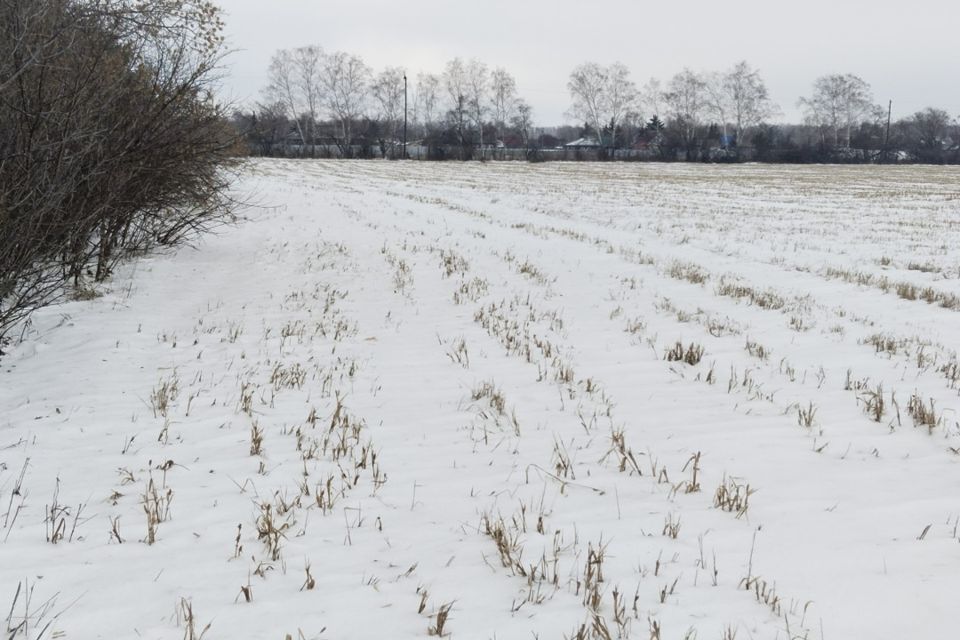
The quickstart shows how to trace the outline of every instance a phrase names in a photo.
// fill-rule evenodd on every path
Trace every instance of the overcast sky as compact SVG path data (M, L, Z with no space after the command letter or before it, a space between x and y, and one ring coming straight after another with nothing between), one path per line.
M682 69L721 70L742 59L759 68L786 120L798 121L797 97L807 94L815 77L830 73L855 73L871 84L878 104L893 99L895 118L933 105L960 116L960 51L957 28L960 23L960 3L956 0L809 0L788 3L775 0L641 2L637 0L478 0L217 0L226 13L228 45L235 50L227 60L226 95L244 105L260 99L270 58L277 49L316 44L328 51L344 50L359 55L376 70L388 65L404 66L412 78L420 71L439 72L451 57L478 58L492 67L503 66L516 77L521 95L533 106L538 125L570 124L564 114L570 105L565 83L571 69L583 61L625 62L639 87L652 76L665 80Z

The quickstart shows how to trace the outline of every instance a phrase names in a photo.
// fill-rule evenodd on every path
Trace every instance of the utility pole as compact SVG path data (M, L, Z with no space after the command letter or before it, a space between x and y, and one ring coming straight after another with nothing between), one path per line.
M479 132L479 142L480 158L481 162L485 161L485 156L483 140L483 126L479 103L479 97L477 97L477 121Z
M403 141L403 159L407 159L407 76L404 71L404 118Z
M888 116L886 125L886 129L884 147L884 160L887 161L889 160L889 145L890 131L892 111L892 98L888 105Z

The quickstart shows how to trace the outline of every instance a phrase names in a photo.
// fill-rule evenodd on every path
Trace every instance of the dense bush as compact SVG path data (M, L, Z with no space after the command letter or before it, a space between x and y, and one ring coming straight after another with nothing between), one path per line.
M222 45L220 16L216 8L204 0L5 0L0 6L0 338L32 311L86 283L106 279L117 262L132 253L179 242L230 217L227 173L232 140L223 113L211 94Z

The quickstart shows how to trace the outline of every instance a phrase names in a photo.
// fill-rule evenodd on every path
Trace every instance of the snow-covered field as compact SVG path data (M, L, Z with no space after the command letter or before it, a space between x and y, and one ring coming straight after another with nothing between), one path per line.
M411 638L438 635L456 638L885 639L957 637L960 588L960 364L960 171L937 168L463 164L250 161L237 193L254 193L263 207L245 212L248 220L177 254L155 256L125 267L102 297L45 310L0 363L0 609L6 638Z

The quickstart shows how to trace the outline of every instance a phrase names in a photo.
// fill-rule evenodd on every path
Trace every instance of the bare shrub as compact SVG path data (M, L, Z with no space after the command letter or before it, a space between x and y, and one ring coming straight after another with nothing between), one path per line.
M71 287L85 296L85 279L106 280L118 261L159 246L175 244L230 218L231 204L226 193L231 177L222 170L229 164L233 141L220 106L212 98L222 43L220 12L206 0L166 0L150 3L107 0L28 0L0 4L0 337L36 309L71 294Z

